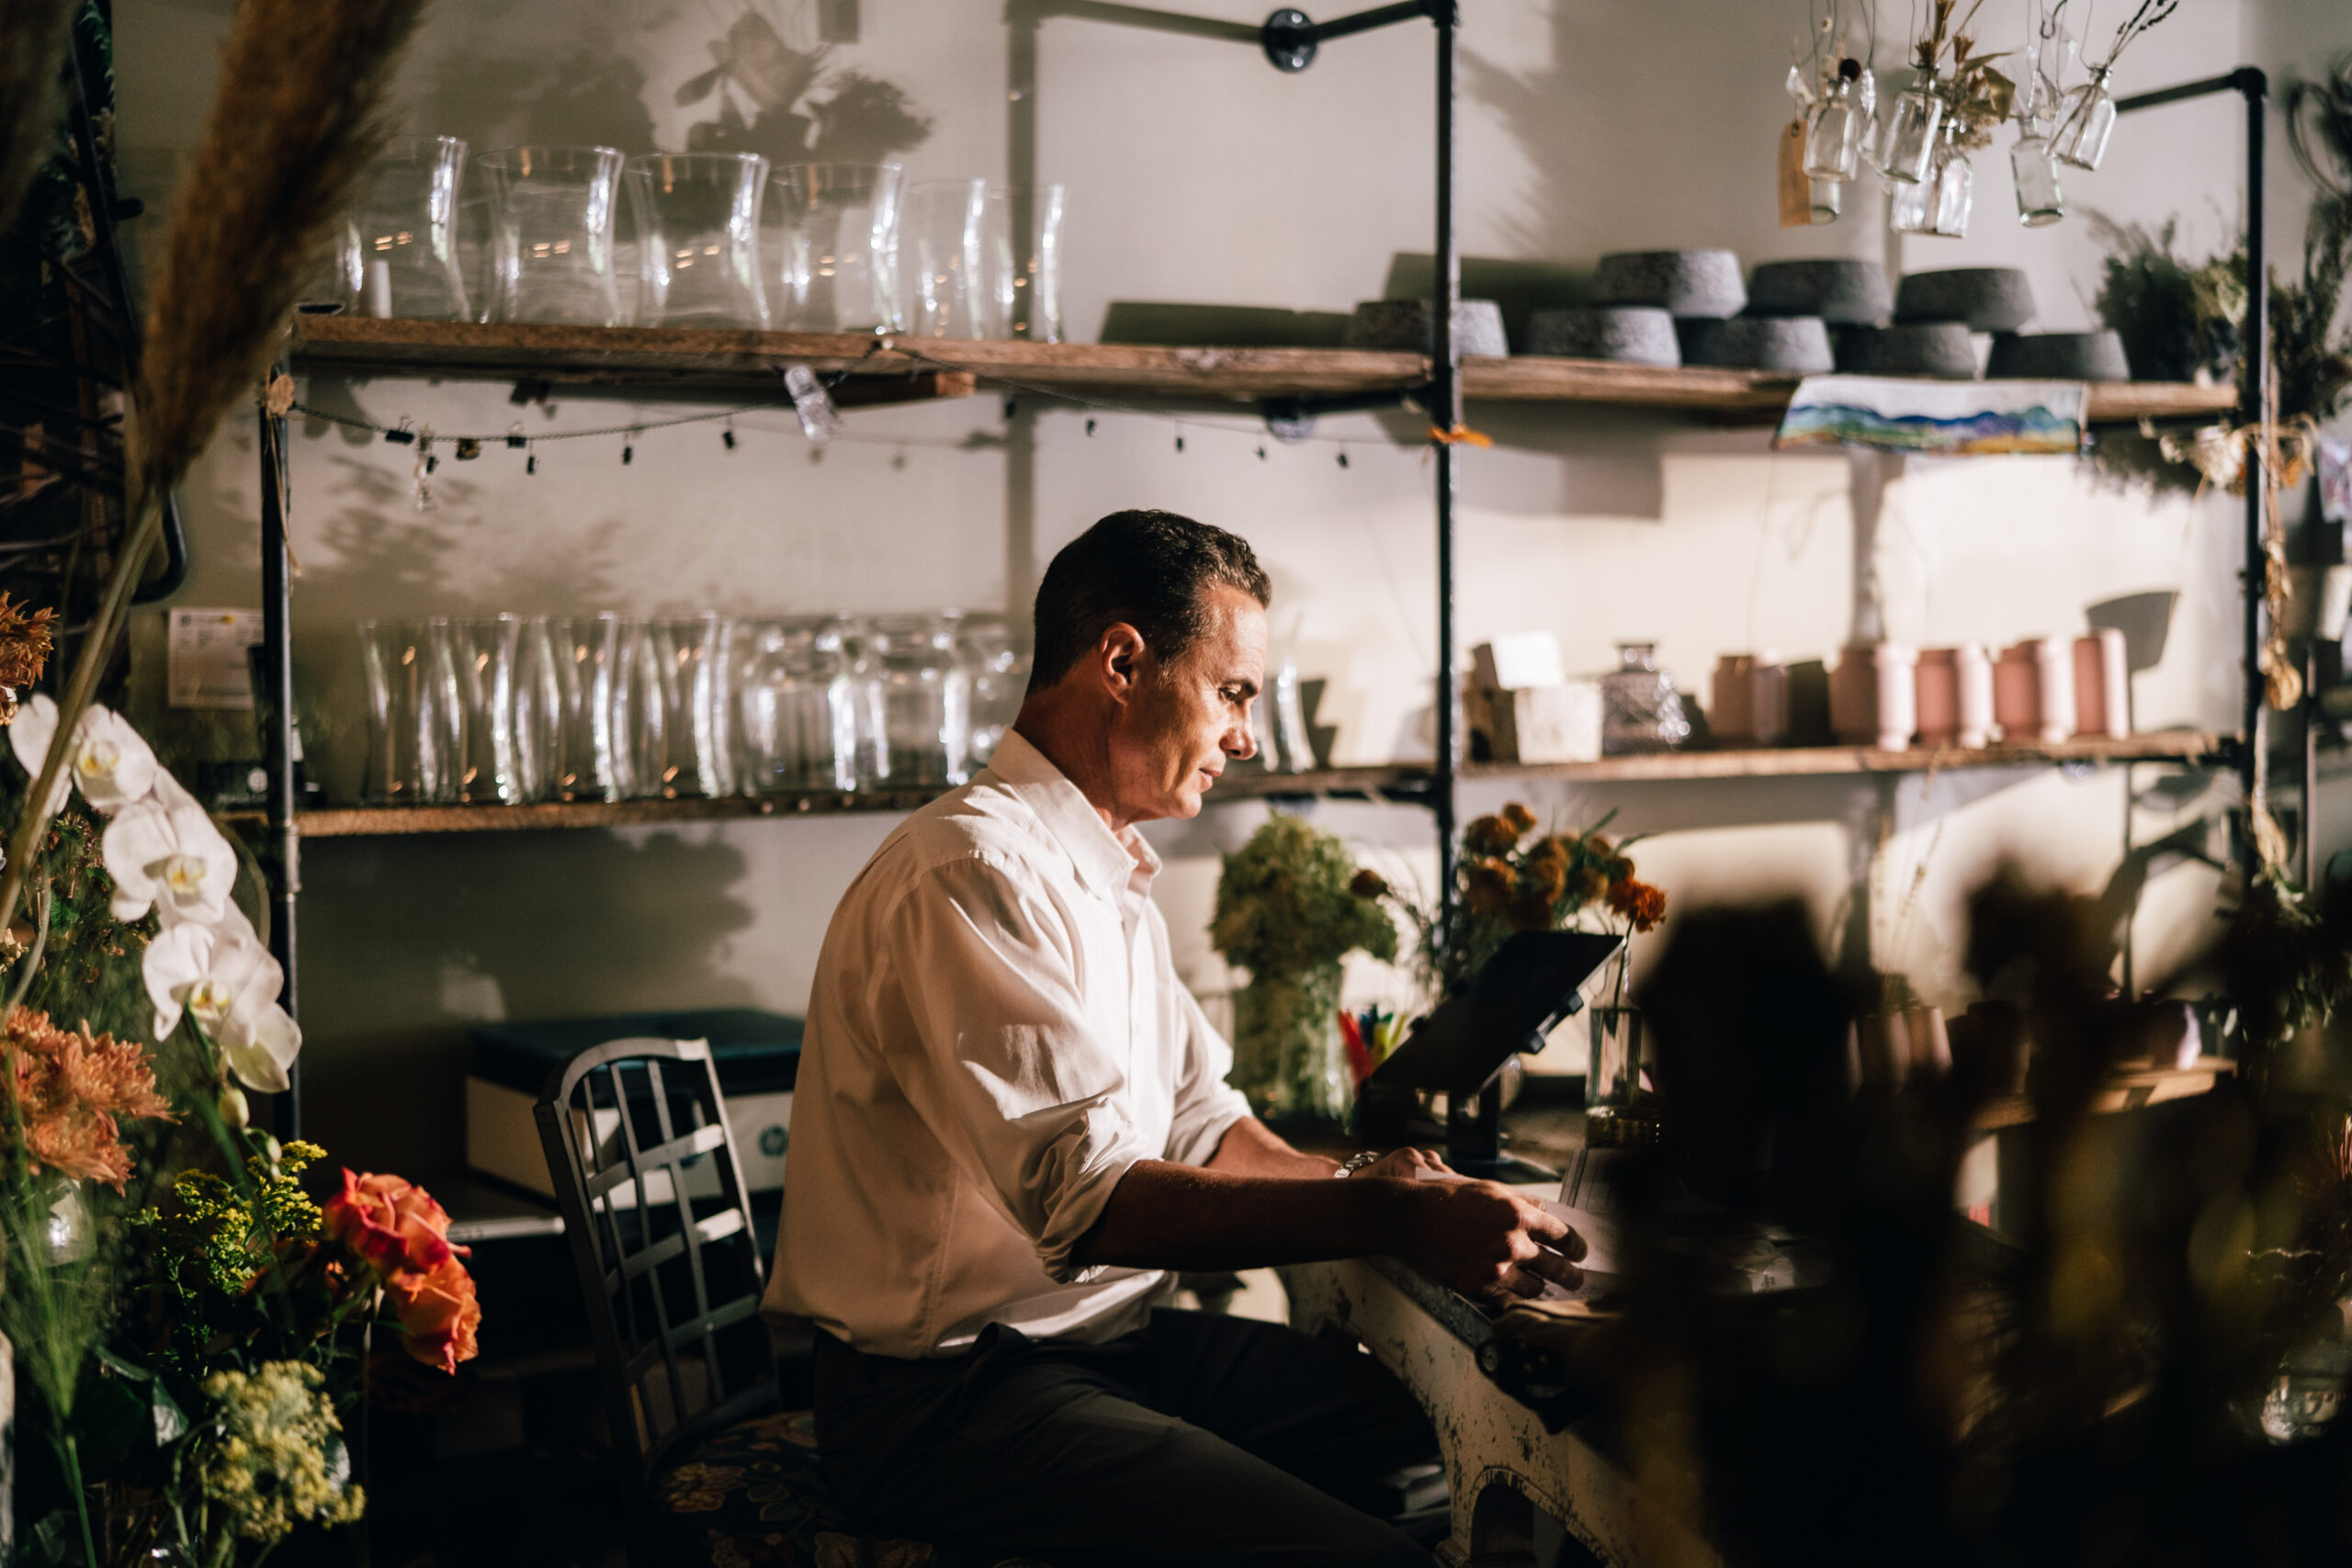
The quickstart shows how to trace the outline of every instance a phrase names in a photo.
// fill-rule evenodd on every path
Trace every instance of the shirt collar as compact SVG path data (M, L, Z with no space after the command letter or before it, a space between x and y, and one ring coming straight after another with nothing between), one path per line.
M1030 808L1069 855L1082 883L1092 890L1115 896L1127 890L1145 895L1162 864L1160 859L1133 826L1115 834L1074 783L1020 733L1007 728L990 757L989 768Z

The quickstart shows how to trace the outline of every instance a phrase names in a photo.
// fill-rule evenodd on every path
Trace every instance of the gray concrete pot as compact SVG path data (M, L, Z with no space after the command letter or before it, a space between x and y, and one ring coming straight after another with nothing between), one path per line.
M1677 317L1724 318L1738 313L1747 300L1737 255L1729 250L1687 250L1611 254L1600 258L1594 296L1600 303L1657 307Z
M1348 349L1395 350L1432 354L1436 351L1432 300L1408 299L1362 302L1356 308L1342 342ZM1454 313L1453 331L1463 355L1500 357L1510 354L1499 306L1490 299L1461 299Z
M1650 307L1609 306L1548 309L1536 311L1531 320L1528 342L1531 354L1672 367L1683 363L1677 343L1676 321L1665 310Z
M1688 320L1677 323L1685 364L1804 375L1827 373L1835 367L1835 356L1826 325L1818 316L1771 317L1744 316L1724 321Z
M1841 330L1837 345L1837 369L1854 374L1930 378L1959 380L1975 379L1977 371L1973 344L1967 326L1958 321L1900 323L1886 328L1857 327Z
M1985 375L1997 378L2041 378L2094 381L2131 380L2131 371L2120 335L2111 330L2097 332L2030 334L2004 334L1995 337Z
M1895 320L1899 322L1959 321L1976 332L2018 333L2034 317L2035 308L2030 279L2021 269L2003 267L1951 269L1910 274L1903 277L1896 295Z
M1829 323L1877 325L1885 321L1893 310L1892 293L1883 266L1877 262L1839 258L1817 258L1759 263L1749 277L1747 312L1750 316L1817 317Z

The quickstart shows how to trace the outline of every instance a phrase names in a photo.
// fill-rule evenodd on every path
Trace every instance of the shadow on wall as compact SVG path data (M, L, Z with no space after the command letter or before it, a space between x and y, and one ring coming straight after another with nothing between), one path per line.
M456 1088L470 1059L467 1030L476 1021L750 1003L751 987L722 970L727 939L752 924L752 910L731 893L746 877L744 855L723 841L600 831L318 842L306 851L302 914L306 1100L311 1133L346 1164L417 1172L455 1169L463 1163L463 1126Z

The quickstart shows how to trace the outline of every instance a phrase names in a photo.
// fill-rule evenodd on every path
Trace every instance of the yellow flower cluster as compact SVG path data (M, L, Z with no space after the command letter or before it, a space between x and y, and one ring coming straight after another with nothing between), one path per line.
M326 1154L322 1146L299 1140L285 1145L275 1168L258 1155L246 1161L255 1195L250 1203L224 1179L208 1172L186 1171L174 1182L172 1218L201 1235L207 1275L217 1289L229 1295L239 1295L251 1285L274 1240L306 1238L319 1234L322 1211L301 1188L298 1175Z
M199 1466L204 1492L235 1517L238 1535L269 1546L282 1540L298 1523L309 1521L330 1527L356 1522L365 1511L364 1491L348 1481L349 1465L338 1421L318 1370L297 1361L266 1362L254 1375L222 1371L206 1381L202 1389L217 1404L217 1435L208 1443Z

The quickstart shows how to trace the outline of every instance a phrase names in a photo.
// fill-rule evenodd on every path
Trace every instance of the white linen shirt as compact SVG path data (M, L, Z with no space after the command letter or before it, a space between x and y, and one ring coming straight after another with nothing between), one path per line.
M782 1226L763 1311L805 1317L865 1351L906 1359L954 1353L995 1322L1034 1337L1100 1342L1135 1327L1170 1282L1163 1271L1071 1265L1070 1255L1127 1169L1141 1159L1204 1165L1248 1103L1224 1082L1231 1053L1173 972L1165 924L1148 895L1160 861L1132 828L1114 835L1076 786L1022 737L1008 730L986 772L914 814L887 839L848 889L830 923L812 988L796 1094Z

